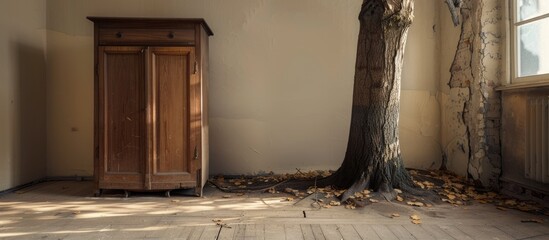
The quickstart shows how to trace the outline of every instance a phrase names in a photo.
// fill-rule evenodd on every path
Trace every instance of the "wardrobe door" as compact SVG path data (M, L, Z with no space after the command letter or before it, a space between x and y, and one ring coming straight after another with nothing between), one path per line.
M145 119L146 115L145 88L146 78L145 67L146 53L143 47L107 47L98 48L98 74L99 80L98 84L99 126L99 158L98 165L99 188L143 189L146 158L147 131Z
M151 47L149 56L151 87L150 97L153 104L153 145L151 167L151 176L146 184L153 189L167 189L196 186L196 167L194 159L198 159L196 155L199 150L193 133L200 130L192 128L195 117L191 109L195 108L193 104L194 90L197 86L190 85L196 77L195 70L195 53L193 47Z

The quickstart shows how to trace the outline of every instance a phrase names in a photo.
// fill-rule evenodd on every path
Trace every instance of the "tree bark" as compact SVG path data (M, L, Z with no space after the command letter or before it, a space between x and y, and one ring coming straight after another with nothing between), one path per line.
M352 194L356 191L361 191L365 188L389 193L394 188L405 188L413 185L410 177L404 167L399 144L399 121L401 74L405 46L408 30L413 20L413 0L364 0L359 15L360 26L354 83L352 113L350 131L346 153L343 163L330 179L333 185L342 188L348 188L347 195Z

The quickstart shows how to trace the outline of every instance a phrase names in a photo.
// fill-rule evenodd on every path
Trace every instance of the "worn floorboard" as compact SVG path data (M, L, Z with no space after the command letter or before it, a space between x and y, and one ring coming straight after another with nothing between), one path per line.
M415 239L457 239L461 240L484 239L549 239L549 220L547 216L533 215L513 210L501 211L488 204L476 204L460 207L455 207L443 204L427 208L415 208L403 204L384 202L377 203L353 210L337 207L326 209L316 209L305 199L298 204L283 200L288 196L281 194L257 193L223 198L225 194L210 188L205 188L205 198L174 196L166 198L156 193L135 193L129 198L123 198L121 192L112 191L99 198L92 197L93 184L89 182L46 182L17 192L0 196L0 239L188 239L205 240L260 239L314 240ZM393 212L402 215L419 214L422 220L420 225L412 224L408 218L389 218ZM523 219L540 219L541 223L522 223ZM226 225L222 227L215 224L212 219L219 219ZM303 217L303 211L307 212L307 218Z
M305 239L303 240L314 240L315 238L315 237L312 230L311 226L312 225L302 224L300 226L303 238Z
M328 224L324 225L320 225L320 227L324 236L325 239L328 240L341 240L342 238L341 234L340 234L338 226L334 224Z
M284 227L285 234L286 240L304 240L302 231L300 226L299 225L291 224L285 224Z
M493 226L468 226L462 225L457 227L464 232L469 236L474 239L497 239L499 240L516 239L511 236Z
M439 226L445 233L456 239L461 240L473 240L473 238L472 238L468 235L455 226L451 226L443 225L444 226Z
M382 225L376 224L372 226L372 227L379 237L384 240L397 240L398 238L393 233L387 226L388 225Z
M361 240L361 238L360 236L352 225L348 224L348 225L339 224L341 225L337 225L340 233L341 234L343 239L348 240Z
M363 224L359 224L361 225L353 225L355 229L361 238L364 239L380 240L381 239L377 233L375 231L372 226Z

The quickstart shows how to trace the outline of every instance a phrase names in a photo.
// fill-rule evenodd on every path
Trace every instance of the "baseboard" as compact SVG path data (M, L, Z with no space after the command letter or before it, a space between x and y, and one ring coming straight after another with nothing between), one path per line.
M46 181L93 181L95 177L91 176L58 176L56 177L46 177Z
M0 196L17 191L22 189L42 183L46 182L59 181L93 181L93 176L59 176L55 177L46 177L42 178L26 183L4 190L0 191Z
M549 194L546 189L541 189L530 186L526 184L521 183L506 179L500 180L502 187L500 192L506 195L512 196L522 200L532 200L541 203L544 207L549 207Z

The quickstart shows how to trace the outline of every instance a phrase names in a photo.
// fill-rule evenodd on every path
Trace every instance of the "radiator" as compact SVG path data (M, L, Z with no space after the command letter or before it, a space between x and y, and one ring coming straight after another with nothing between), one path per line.
M528 100L527 111L526 134L526 149L525 172L525 177L543 183L549 183L549 96L544 96L542 97L533 97Z

